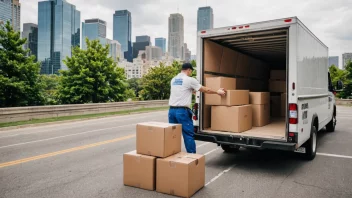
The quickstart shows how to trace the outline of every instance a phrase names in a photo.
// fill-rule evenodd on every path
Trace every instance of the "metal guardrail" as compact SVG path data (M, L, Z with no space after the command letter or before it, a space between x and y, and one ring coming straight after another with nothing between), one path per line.
M36 119L50 118L57 117L77 115L94 114L99 113L114 112L144 108L148 108L168 106L168 100L156 100L154 101L148 101L126 102L102 103L86 104L64 105L37 106L25 107L0 108L0 123L31 120Z
M352 107L352 99L336 99L336 105L351 105Z

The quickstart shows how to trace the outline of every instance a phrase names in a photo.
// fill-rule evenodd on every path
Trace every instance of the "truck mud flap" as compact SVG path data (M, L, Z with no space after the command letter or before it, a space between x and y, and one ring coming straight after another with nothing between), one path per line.
M279 150L290 151L294 151L296 148L296 144L294 143L285 143L277 142L265 141L263 142L261 147L264 149L272 149Z

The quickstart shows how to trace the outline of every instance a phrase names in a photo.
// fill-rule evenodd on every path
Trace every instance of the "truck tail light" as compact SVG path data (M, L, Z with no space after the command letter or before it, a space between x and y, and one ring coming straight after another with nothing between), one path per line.
M195 103L193 106L193 110L192 108L193 114L193 120L196 120L194 121L198 120L198 106L199 108L198 103Z
M298 108L297 104L289 104L289 123L292 124L298 124Z
M292 22L292 19L287 19L283 21L287 23Z
M289 132L288 137L288 142L297 142L298 140L298 134L297 133Z

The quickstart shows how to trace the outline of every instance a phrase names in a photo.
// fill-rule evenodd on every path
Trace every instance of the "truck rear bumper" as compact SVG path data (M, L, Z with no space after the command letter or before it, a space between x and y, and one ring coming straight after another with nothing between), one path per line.
M233 137L213 134L209 134L195 133L195 137L194 135L195 140L196 140L215 143L221 145L221 144L228 145L234 145L244 147L262 149L271 149L278 150L291 151L295 151L296 147L296 143L281 142L273 141L269 141L250 138L235 138Z

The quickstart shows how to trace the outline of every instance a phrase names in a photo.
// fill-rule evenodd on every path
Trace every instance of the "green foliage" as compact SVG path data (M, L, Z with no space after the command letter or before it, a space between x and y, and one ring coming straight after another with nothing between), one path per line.
M33 56L27 57L29 50L25 50L21 47L26 43L26 39L20 39L20 32L15 32L9 22L7 22L4 27L0 27L0 50L0 107L14 107L19 106L40 105L44 103L40 90L40 85L38 82L40 67L39 63L35 63L35 57Z
M346 83L348 72L346 70L342 70L337 67L334 65L332 65L329 69L330 74L333 85L336 86L337 82L340 80L345 83Z
M42 88L42 93L44 97L45 103L47 105L55 105L60 104L58 96L58 89L60 78L58 75L40 75L39 81Z
M329 70L331 77L333 85L336 86L337 81L341 80L343 82L344 86L344 87L343 91L338 93L337 96L337 97L342 98L347 98L352 97L352 62L348 62L345 68L345 70L342 70L333 65L329 68Z
M160 66L152 68L149 71L142 79L142 85L143 89L139 92L140 96L143 100L160 100L169 99L170 93L170 85L171 79L175 76L176 72L174 65L170 66L166 66L162 64L160 64Z
M141 84L141 80L137 78L134 78L127 80L128 86L128 88L133 90L136 98L137 97L139 96L139 93L142 89Z
M68 71L59 71L62 75L59 86L59 97L63 104L101 103L106 102L116 102L125 100L125 92L127 84L123 69L116 66L116 65L112 58L108 57L109 51L109 45L103 46L96 40L90 41L86 38L87 50L83 50L78 47L74 47L71 58L67 57L65 61L64 61L68 68Z
M125 91L125 95L126 99L134 99L136 97L135 92L133 89L126 89Z

